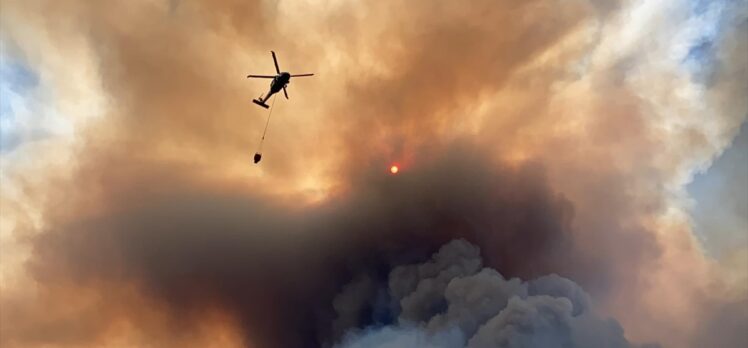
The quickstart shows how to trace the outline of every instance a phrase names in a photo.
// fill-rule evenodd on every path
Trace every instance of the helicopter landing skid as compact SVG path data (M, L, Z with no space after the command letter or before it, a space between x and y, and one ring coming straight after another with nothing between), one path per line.
M252 102L263 107L267 109L270 107L262 101L257 99L253 99Z

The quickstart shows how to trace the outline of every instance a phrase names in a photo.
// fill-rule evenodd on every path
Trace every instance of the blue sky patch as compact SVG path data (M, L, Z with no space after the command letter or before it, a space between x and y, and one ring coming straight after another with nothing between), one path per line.
M30 100L32 93L39 87L40 81L38 74L27 65L19 60L3 55L0 60L0 152L7 152L17 147L26 140L38 139L44 133L41 129L31 130L29 134L20 128L21 121L17 119L20 109L29 109L33 101Z
M724 151L712 164L708 170L695 176L692 182L687 187L688 192L696 202L692 216L696 233L702 240L708 254L718 259L735 248L748 247L748 235L744 229L748 222L748 187L745 183L748 179L748 123L744 123L739 133L729 148Z

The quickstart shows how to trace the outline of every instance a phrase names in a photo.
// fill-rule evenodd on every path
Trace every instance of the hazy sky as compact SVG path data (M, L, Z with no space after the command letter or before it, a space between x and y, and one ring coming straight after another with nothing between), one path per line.
M463 238L479 248L484 271L453 274L440 281L437 294L490 273L495 284L532 288L554 273L569 279L558 283L589 296L591 314L569 326L583 336L603 318L614 318L611 331L621 345L655 343L665 347L740 346L748 342L748 132L748 1L503 0L497 1L181 1L153 0L121 2L0 0L0 168L2 195L0 215L0 344L10 347L149 346L319 346L374 347L388 337L427 339L438 317L403 323L408 295L396 306L401 320L378 318L379 298L396 299L391 286L404 265L429 265L430 256L451 240ZM269 80L246 80L246 74L273 74L271 50L277 52L281 70L316 75L291 81L288 100L277 99L259 166L252 163L268 113L250 102L268 89ZM515 289L522 300L502 301L508 313L524 306L577 310ZM388 173L392 162L401 166L398 176ZM595 341L571 339L576 348ZM502 323L498 314L485 330ZM379 324L380 332L359 331Z

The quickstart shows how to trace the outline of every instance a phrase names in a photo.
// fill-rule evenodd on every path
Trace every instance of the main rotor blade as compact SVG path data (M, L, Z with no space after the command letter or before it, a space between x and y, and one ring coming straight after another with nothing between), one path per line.
M275 77L276 76L264 75L247 75L247 78L271 78L271 79Z
M286 99L290 99L289 98L285 85L283 88L283 91Z
M315 74L311 73L306 73L308 74L299 74L289 75L292 77L299 77L312 76Z
M277 61L276 56L274 51L271 51L274 62L275 68L277 73L280 74L280 71L279 66Z

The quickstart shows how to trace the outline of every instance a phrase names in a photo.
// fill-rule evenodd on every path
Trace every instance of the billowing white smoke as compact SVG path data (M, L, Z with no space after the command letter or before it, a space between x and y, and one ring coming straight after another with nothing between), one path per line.
M623 330L616 320L599 317L594 311L588 294L571 280L552 274L528 281L516 278L506 279L494 269L484 268L478 247L461 239L447 243L425 263L397 266L389 273L386 295L391 301L372 299L364 300L354 294L366 294L376 297L372 282L369 278L360 279L346 286L336 300L336 309L339 315L337 323L350 322L369 303L373 314L387 311L391 316L391 323L377 323L375 319L367 328L349 328L336 348L430 347L437 348L541 347L597 348L602 347L624 348L634 346L625 339Z

